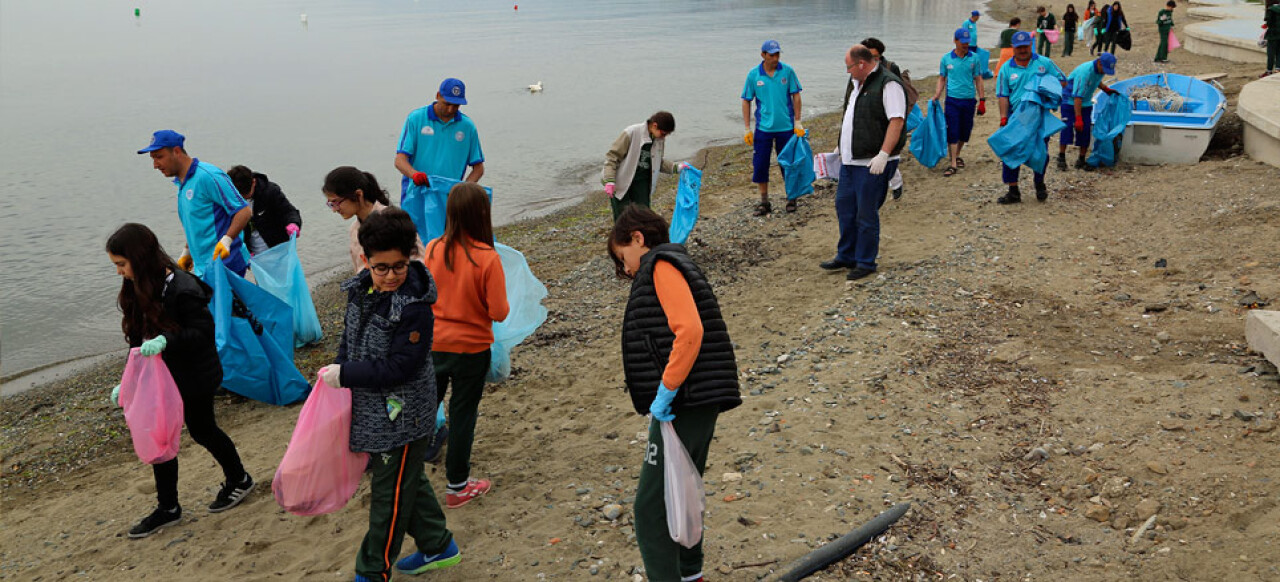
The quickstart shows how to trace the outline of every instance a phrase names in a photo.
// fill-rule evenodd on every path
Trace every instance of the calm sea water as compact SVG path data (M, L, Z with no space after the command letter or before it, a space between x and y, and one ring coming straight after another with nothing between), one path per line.
M309 274L346 264L346 224L326 209L319 185L330 168L349 164L373 172L397 200L400 180L392 161L406 113L431 101L441 79L452 76L465 80L470 103L462 109L477 123L486 157L485 184L493 188L497 221L519 220L577 200L597 182L604 151L621 130L662 108L674 112L678 130L668 141L668 156L688 156L704 145L740 134L740 87L764 40L775 38L802 81L805 115L838 108L845 80L842 51L865 36L877 36L888 44L887 56L922 75L935 73L939 56L951 47L950 35L980 0L705 0L523 0L515 11L512 0L368 0L197 0L193 2L0 0L0 363L3 375L124 347L113 302L120 283L102 248L106 238L121 222L147 223L175 256L183 242L172 184L151 168L150 158L134 154L157 128L184 132L190 154L224 168L243 163L278 182L305 219L298 248ZM982 44L991 45L1000 26L984 18ZM546 91L531 95L525 87L539 80Z

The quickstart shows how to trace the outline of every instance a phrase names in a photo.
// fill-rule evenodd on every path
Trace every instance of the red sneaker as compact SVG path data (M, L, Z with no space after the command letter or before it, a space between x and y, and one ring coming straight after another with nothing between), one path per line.
M462 491L455 493L451 490L447 493L446 500L446 504L447 508L452 509L458 508L466 504L476 498L490 491L492 485L490 481L485 479L468 479L467 485Z

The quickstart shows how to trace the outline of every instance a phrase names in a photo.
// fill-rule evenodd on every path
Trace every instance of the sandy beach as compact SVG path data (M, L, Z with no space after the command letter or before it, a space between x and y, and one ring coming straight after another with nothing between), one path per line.
M997 128L998 113L979 117L963 171L949 179L904 157L905 196L883 205L880 273L854 284L816 267L834 253L836 230L831 183L800 201L799 211L754 219L749 148L741 144L705 149L691 162L704 170L700 220L687 246L718 292L739 359L744 405L720 417L707 471L706 579L756 581L902 501L913 509L886 534L813 580L1280 580L1279 377L1275 368L1245 346L1243 324L1250 303L1280 304L1280 170L1242 156L1239 119L1229 110L1206 159L1196 166L1127 166L1092 173L1048 171L1049 201L999 207L1000 167L983 140ZM216 515L206 511L222 476L210 455L183 435L180 490L184 521L137 542L123 534L155 504L151 471L134 457L121 411L106 401L123 365L117 358L71 378L0 401L0 580L349 580L368 515L367 478L344 511L308 519L287 514L272 500L269 485L301 407L275 407L224 394L214 407L260 488L239 508ZM513 378L488 388L477 429L472 475L493 479L493 492L446 515L464 555L464 566L417 577L423 580L633 580L641 563L632 528L631 502L643 454L646 419L633 414L624 387L618 337L629 284L616 279L604 249L610 211L599 193L571 209L499 229L497 239L523 251L550 291L548 323L514 352ZM1155 14L1165 0L1125 1L1136 50L1119 55L1119 78L1155 72ZM304 374L332 360L343 300L334 281L318 286L315 297L327 338L296 353ZM1219 72L1230 103L1258 69L1178 50L1164 70L1193 75ZM833 148L837 119L832 114L806 121L816 152ZM994 1L991 14L1033 19L1035 2ZM669 216L675 182L662 182L654 205ZM1088 58L1087 45L1056 62L1066 71ZM443 466L427 469L442 493ZM919 81L923 99L933 91L932 78ZM309 228L346 228L335 219ZM1180 4L1176 30L1189 23Z

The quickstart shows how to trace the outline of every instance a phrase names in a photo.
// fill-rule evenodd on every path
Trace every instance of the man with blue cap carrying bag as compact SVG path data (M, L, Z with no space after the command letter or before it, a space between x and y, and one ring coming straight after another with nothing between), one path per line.
M1017 31L1012 35L1011 42L1015 56L1001 67L997 79L997 95L1001 117L1000 126L1005 127L1008 123L1013 106L1020 102L1024 92L1037 90L1037 85L1046 74L1065 84L1066 78L1059 68L1047 57L1034 54L1032 50L1032 35L1025 31ZM1009 188L1007 193L996 201L1000 204L1010 204L1022 202L1018 185L1020 166L1012 167L1002 162L1002 180ZM1048 196L1044 169L1034 173L1034 183L1037 200L1044 202ZM1047 137L1044 145L1047 150Z
M935 101L945 98L943 102L946 122L949 164L943 175L947 177L954 175L965 164L959 155L971 136L975 112L979 115L986 114L985 89L982 78L982 68L977 56L969 49L972 45L969 30L962 28L955 31L954 38L955 49L941 57L939 76L935 90Z
M775 40L768 40L761 47L762 62L748 73L741 96L743 121L745 129L744 142L754 147L752 183L757 184L761 199L755 210L755 216L768 215L772 211L768 196L768 187L771 152L781 152L793 135L805 135L805 130L800 123L802 87L794 70L788 65L780 61L780 44ZM789 200L786 207L787 212L795 212L797 202ZM751 105L754 101L756 106L753 125Z
M395 159L395 167L402 175L402 199L410 183L419 186L429 186L428 176L435 175L461 181L478 182L484 174L484 157L475 124L458 109L467 103L464 84L460 79L448 78L441 83L434 102L411 112L405 121Z
M1091 136L1094 96L1099 89L1111 96L1118 93L1102 82L1102 77L1115 74L1116 57L1108 52L1102 52L1098 58L1081 64L1068 76L1067 87L1061 107L1061 117L1066 126L1060 135L1060 149L1057 159L1057 166L1060 171L1066 171L1068 167L1065 155L1068 145L1076 145L1079 149L1079 156L1073 167L1087 171L1096 169L1086 162Z
M174 130L161 130L154 133L151 143L136 153L150 155L155 169L174 181L178 189L177 203L180 220L183 226L186 244L177 262L180 267L200 277L211 260L222 259L230 271L243 276L248 268L248 256L243 244L241 233L252 217L252 212L228 176L220 168L191 157L184 149L185 137Z

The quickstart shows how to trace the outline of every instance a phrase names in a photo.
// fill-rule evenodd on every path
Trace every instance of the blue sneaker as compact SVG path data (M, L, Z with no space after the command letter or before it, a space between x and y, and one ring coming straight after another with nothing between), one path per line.
M416 575L431 570L441 569L457 565L461 560L461 554L456 542L451 540L449 546L441 553L434 555L426 555L420 552L416 552L396 562L396 569L405 574Z
M354 578L355 582L373 582L372 580L368 578L358 574L356 574Z

